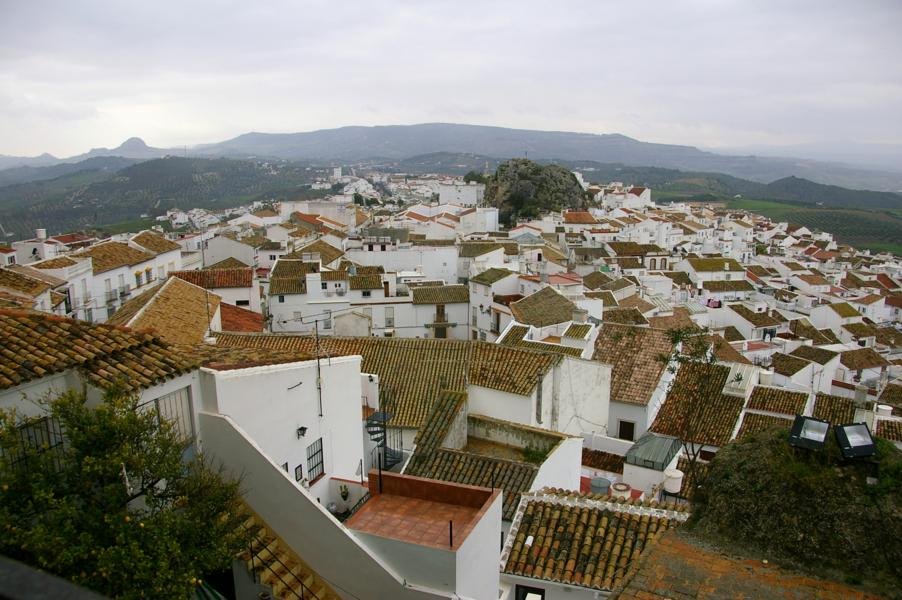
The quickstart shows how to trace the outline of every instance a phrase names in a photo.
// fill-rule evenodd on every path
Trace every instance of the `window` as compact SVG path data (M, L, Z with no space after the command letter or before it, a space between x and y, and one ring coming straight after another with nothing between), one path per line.
M59 455L64 442L62 428L56 419L49 417L45 417L26 423L18 428L20 448L30 447L42 453L49 451L53 452L57 469L61 466L59 462ZM13 447L5 450L0 447L0 455L4 455L8 458L10 466L15 467L23 463L24 459L20 450Z
M362 293L362 297L366 297L367 298L371 297L371 291L369 290L363 290Z
M278 298L278 302L280 303L284 303L285 299L285 296L283 295L279 295Z
M300 482L303 478L303 471L302 466L303 465L299 464L295 467L295 477L296 481ZM286 466L287 468L287 464L286 462Z
M322 290L326 290L328 286L327 282L321 282L321 288Z
M385 323L385 327L394 327L394 307L388 305L385 309L384 315Z
M190 439L194 437L193 413L191 406L190 392L188 386L153 400L140 406L154 409L159 419L164 419L172 424L174 430L181 439Z
M247 300L236 300L236 306L249 306L251 301Z
M307 447L307 468L308 478L311 483L323 475L324 473L323 447L322 438L320 438Z
M368 250L371 251L373 251L374 247L373 244L369 244L368 246Z
M478 338L478 334L477 330L472 330L472 340L476 341Z
M476 327L477 323L477 307L473 306L471 310L472 314L471 321L471 325Z
M163 279L165 276L165 267L161 265L157 267L157 275L158 279Z
M486 341L486 333L483 331L481 331L479 335L480 341Z
M618 438L631 441L634 440L635 430L635 423L628 421L620 420L619 423Z
M515 596L514 600L545 600L545 590L541 588L537 588L520 585L516 585L515 592Z
M341 283L339 282L335 282L337 283L334 283L333 287L336 288L336 289L341 287Z
M85 309L85 313L84 320L89 323L93 322L93 309L89 307Z
M124 274L119 274L118 277L118 286L120 290L124 289L125 287L125 283Z
M269 260L271 261L275 261L277 258L277 256L273 254L269 255Z
M381 244L380 246L380 250L383 251L387 250L386 249L386 245L385 244Z
M289 466L288 462L286 462L282 464L282 468L286 473L289 472Z
M140 287L142 284L142 272L139 271L134 274L135 277L136 287Z

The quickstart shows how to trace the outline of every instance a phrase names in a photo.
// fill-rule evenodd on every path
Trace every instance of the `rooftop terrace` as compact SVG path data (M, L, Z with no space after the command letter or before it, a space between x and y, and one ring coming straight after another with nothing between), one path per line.
M451 550L458 550L475 526L500 494L501 490L437 481L382 471L380 488L380 475L372 470L369 475L370 499L344 524L350 529L363 533L418 545Z

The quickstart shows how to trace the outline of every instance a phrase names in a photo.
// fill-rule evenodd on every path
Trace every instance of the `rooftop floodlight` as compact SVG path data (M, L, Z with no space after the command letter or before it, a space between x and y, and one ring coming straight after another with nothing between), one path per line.
M853 423L837 426L834 428L836 440L844 458L856 458L872 456L876 453L875 444L868 427L865 423Z
M797 414L790 432L789 442L791 446L814 450L819 450L824 448L830 425L829 422Z

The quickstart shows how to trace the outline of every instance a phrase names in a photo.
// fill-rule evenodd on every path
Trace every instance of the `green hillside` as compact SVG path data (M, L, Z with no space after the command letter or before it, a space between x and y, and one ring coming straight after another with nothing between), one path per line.
M45 227L50 233L85 228L89 228L136 219L146 214L152 217L163 213L170 208L226 208L257 199L298 194L312 178L312 172L301 166L286 164L276 166L248 161L169 157L139 163L114 172L90 170L73 173L48 181L37 181L0 188L0 221L6 229L20 236L30 235L36 227Z

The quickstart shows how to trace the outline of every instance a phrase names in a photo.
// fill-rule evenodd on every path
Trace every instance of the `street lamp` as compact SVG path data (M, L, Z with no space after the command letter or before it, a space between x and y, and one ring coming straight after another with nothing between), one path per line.
M791 446L814 450L820 450L824 448L830 425L829 422L797 414L790 432L789 442Z
M852 423L834 427L835 437L844 458L856 458L872 456L876 453L875 445L868 427L865 423Z

